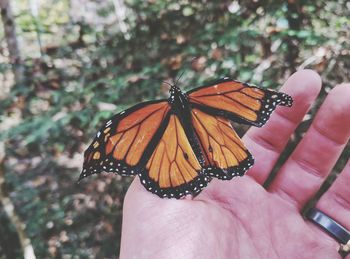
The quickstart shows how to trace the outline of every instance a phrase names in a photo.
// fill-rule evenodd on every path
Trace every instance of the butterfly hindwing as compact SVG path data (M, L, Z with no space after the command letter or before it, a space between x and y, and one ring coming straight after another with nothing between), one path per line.
M204 174L200 163L187 137L184 129L177 115L171 113L168 119L166 128L146 165L139 174L141 182L145 187L145 188L161 197L178 198L190 193L195 194L200 192L212 178Z
M196 133L200 142L208 164L206 167L206 174L224 180L229 180L236 176L241 176L254 164L254 159L232 127L229 120L222 117L215 116L205 113L198 109L192 109L192 122Z
M83 170L80 176L79 180L92 174L99 173L103 171L107 172L111 172L123 175L133 175L137 173L137 166L140 162L147 148L170 109L168 102L161 100L142 103L131 108L114 116L109 120L104 125L97 134L93 142L84 153L84 161Z
M264 125L277 105L288 106L292 106L292 98L286 94L267 89L260 88L237 81L226 78L216 83L189 91L188 94L191 105L209 113L225 117L234 121L260 127Z

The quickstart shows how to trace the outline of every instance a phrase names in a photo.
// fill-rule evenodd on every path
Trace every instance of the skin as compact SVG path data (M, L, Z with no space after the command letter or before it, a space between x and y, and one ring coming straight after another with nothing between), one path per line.
M300 211L306 203L317 191L324 180L330 172L350 137L350 84L337 85L328 95L314 119L311 126L300 143L282 167L268 189L262 186L295 129L315 100L321 88L321 78L312 70L301 70L292 75L280 90L294 97L294 104L292 108L279 107L273 114L267 124L262 128L251 128L242 139L255 157L255 165L245 176L228 181L213 180L196 198L187 197L181 200L169 199L161 199L144 189L138 178L134 180L125 197L120 258L136 259L145 258L234 258L239 259L256 258L341 258L338 253L339 243L314 225L302 217ZM348 162L343 171L329 190L325 193L316 206L350 230L350 163Z

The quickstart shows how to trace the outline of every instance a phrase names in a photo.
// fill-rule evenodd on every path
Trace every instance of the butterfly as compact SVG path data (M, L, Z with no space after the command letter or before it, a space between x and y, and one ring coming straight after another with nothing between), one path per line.
M223 180L229 180L237 176L243 176L248 169L253 165L254 159L231 125L231 121L259 127L264 125L277 105L291 107L293 100L288 94L262 88L228 78L224 78L216 82L183 93L175 83L169 90L170 97L166 99L143 102L115 115L106 122L99 131L91 144L84 153L84 160L83 169L78 181L93 174L103 172L109 172L125 176L138 175L143 186L149 191L163 198L180 198L187 194L198 195L214 177Z

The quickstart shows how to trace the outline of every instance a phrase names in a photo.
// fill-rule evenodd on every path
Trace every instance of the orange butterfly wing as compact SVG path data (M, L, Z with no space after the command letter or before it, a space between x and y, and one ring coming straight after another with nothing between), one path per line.
M161 197L172 197L179 198L184 195L190 193L195 194L200 192L207 184L212 179L203 173L202 167L193 149L182 125L177 115L171 113L166 128L159 142L151 156L143 171L139 174L141 181L145 188Z
M132 175L137 174L137 165L142 162L144 156L147 149L155 135L159 134L160 126L170 110L170 107L167 101L161 100L142 103L135 106L114 116L114 117L107 121L97 134L93 142L84 153L84 161L83 170L80 176L79 180L92 174L101 172L102 171L115 173L123 175Z
M204 86L187 92L191 105L209 113L224 117L234 121L260 127L264 125L277 105L288 106L292 106L292 98L286 94L267 89L260 88L227 78L225 78L216 83L208 86Z
M292 106L292 100L290 96L267 89L262 89L229 79L225 79L215 84L198 88L187 93L189 104L188 110L176 111L178 107L163 100L142 103L116 115L108 121L97 134L93 142L84 153L84 165L79 180L92 174L103 171L126 175L139 175L141 182L145 188L161 197L179 198L188 193L197 194L208 184L212 177L228 180L236 176L241 176L251 167L254 162L253 158L232 127L229 120L246 123L250 125L261 126L265 123L277 105Z
M223 180L229 180L236 176L241 176L254 164L254 159L232 127L229 120L222 117L214 116L205 113L198 109L192 109L192 122L196 133L201 144L202 149L207 161L207 165L205 169L206 174Z

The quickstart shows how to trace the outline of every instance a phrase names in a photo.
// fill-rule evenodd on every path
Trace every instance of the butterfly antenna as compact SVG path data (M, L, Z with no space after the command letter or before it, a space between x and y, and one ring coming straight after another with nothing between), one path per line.
M173 85L170 83L166 81L162 81L162 83L167 85L171 88Z
M185 71L183 71L180 75L176 81L174 85L177 86L178 81L179 82L183 75ZM194 57L189 61L192 63L196 60L200 58L198 57Z
M174 86L170 83L165 81L160 81L163 83L161 84L165 84L170 87ZM156 79L149 78L148 80L152 81L159 84L160 80L156 80Z
M183 71L180 75L176 81L174 85L177 86L177 84L183 75L185 71Z

